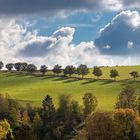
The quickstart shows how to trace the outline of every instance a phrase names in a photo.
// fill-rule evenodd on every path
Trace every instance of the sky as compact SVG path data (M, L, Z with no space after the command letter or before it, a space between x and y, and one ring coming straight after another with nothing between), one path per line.
M0 0L0 61L2 61L6 64L7 63L23 62L34 63L39 67L41 65L45 65L50 68L57 64L61 64L64 68L67 65L73 65L77 66L81 64L85 64L90 67L97 66L131 65L139 65L140 63L140 0L26 0Z

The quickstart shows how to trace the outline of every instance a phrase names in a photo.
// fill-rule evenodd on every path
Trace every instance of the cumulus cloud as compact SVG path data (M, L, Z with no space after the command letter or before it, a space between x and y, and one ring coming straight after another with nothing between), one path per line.
M89 66L100 65L124 65L139 64L140 39L139 40L140 32L140 16L138 12L134 11L123 11L113 18L111 22L106 25L105 27L100 30L100 36L95 41L83 42L76 44L73 43L73 39L75 31L75 28L68 27L64 27L60 28L51 35L49 36L43 36L39 35L37 30L29 31L27 28L34 25L34 23L27 22L23 24L14 19L7 19L9 18L0 19L0 60L5 62L4 63L21 61L25 61L29 63L33 63L39 66L42 64L46 64L49 67L51 67L58 63L63 66L70 64L77 66L82 63Z
M63 27L54 32L51 36L47 37L48 36L42 36L38 35L37 31L33 31L31 32L27 30L27 27L19 24L14 20L5 21L5 23L3 19L1 23L0 21L0 60L4 61L4 63L21 61L25 61L29 63L34 63L38 65L45 64L49 67L51 67L58 63L59 64L63 66L65 66L69 64L72 64L76 66L82 63L86 64L90 66L97 65L109 65L110 61L107 56L102 55L95 46L93 41L89 42L82 42L79 44L73 44L72 42L75 30L74 28L67 27Z
M113 18L111 22L106 25L105 27L101 29L99 35L100 33L99 39L98 37L95 41L95 45L98 46L99 49L102 53L112 55L139 55L140 47L140 38L139 40L140 32L140 16L138 12L136 11L123 11ZM106 47L109 46L111 47Z
M68 0L70 1L64 0L23 0L0 0L0 14L3 15L11 15L26 14L45 13L46 16L51 16L55 13L56 15L56 13L62 16L65 16L66 12L67 14L79 11L103 11L108 10L113 11L122 10L128 8L139 8L140 6L140 1L138 0Z

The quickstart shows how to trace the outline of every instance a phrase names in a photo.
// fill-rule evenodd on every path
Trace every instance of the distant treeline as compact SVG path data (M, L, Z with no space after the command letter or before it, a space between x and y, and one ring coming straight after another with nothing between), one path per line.
M74 100L73 101L69 95L60 95L59 100L58 108L55 108L53 101L51 96L47 95L42 102L42 106L37 108L33 107L29 104L26 105L26 107L22 107L16 100L10 98L8 94L4 96L0 94L0 139L3 140L14 140L12 139L19 140L140 140L140 115L139 117L140 109L140 94L136 93L133 87L127 86L121 91L118 97L117 101L115 105L115 110L111 112L101 111L96 110L98 103L97 99L93 94L89 93L85 93L83 97L83 106L80 106L78 102Z
M63 73L64 76L68 76L70 77L75 74L79 75L83 80L84 76L85 76L89 74L90 73L90 69L85 65L82 64L77 67L76 67L72 65L68 65L64 68L62 68L62 66L57 64L57 65L54 66L52 70L54 74L58 76L59 75ZM8 71L12 71L13 69L13 68L18 72L22 71L23 72L28 72L32 74L33 73L37 71L37 66L34 64L30 64L23 62L25 63L19 62L17 63L9 63L5 65L5 67ZM103 74L102 67L100 67L94 66L93 69L92 74L97 77L98 80ZM115 80L116 80L116 78L120 76L119 71L118 71L115 69L111 69L110 72L109 76ZM43 74L41 75L45 75L46 74L48 70L46 65L41 65L39 71ZM130 76L133 77L133 78L135 81L138 76L139 78L139 72L137 71L132 71L131 73L130 71ZM0 71L4 66L4 64L1 60L0 63Z

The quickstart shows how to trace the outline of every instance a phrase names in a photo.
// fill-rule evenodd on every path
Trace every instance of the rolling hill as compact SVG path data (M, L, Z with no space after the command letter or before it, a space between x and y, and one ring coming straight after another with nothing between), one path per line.
M23 104L30 103L34 106L39 106L44 97L48 94L52 97L55 104L57 107L58 101L58 97L63 94L70 94L72 98L73 99L78 101L82 106L82 98L84 93L88 92L92 93L97 97L98 101L98 109L101 110L112 110L114 107L115 101L116 103L117 96L122 88L129 84L135 87L138 93L139 90L140 92L140 78L139 78L135 81L130 77L129 73L134 70L139 71L140 73L140 66L120 66L116 67L103 67L102 69L104 74L101 78L101 80L96 80L92 74L92 70L90 70L90 74L85 77L88 78L94 78L92 79L77 80L76 78L59 77L55 77L50 71L47 75L43 76L39 74L30 75L30 74L12 72L1 71L0 74L0 93L3 94L9 93L10 97L15 99L19 101L19 102ZM112 69L116 69L120 72L120 77L118 77L117 81L112 81L109 77L109 71Z

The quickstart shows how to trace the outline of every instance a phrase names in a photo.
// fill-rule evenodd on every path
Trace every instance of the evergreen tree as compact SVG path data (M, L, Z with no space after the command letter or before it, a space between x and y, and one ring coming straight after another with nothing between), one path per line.
M43 109L42 107L41 117L43 125L42 128L43 126L43 130L42 133L43 131L42 138L42 139L53 140L54 138L53 130L55 129L56 115L56 113L54 105L52 99L48 94L43 101L42 104Z
M34 132L36 135L37 140L40 140L41 136L42 126L43 125L39 114L40 113L36 112L34 117L33 124Z
M25 124L21 124L20 126L16 126L13 131L13 134L15 138L15 140L37 140L36 135L34 132L34 130L31 125Z
M35 114L35 109L28 103L26 106L28 114L30 118L30 121L33 122Z

